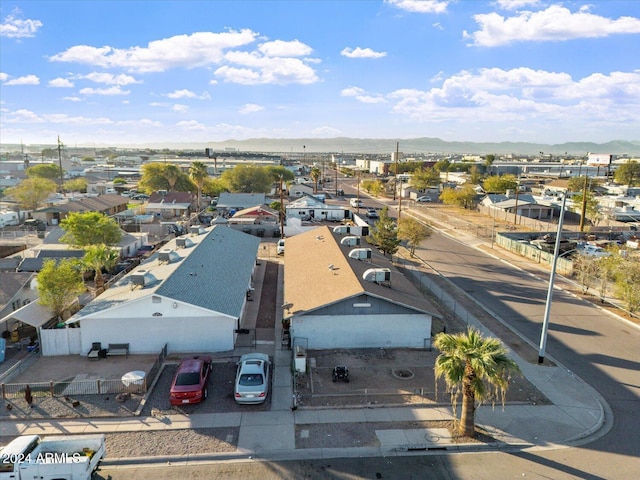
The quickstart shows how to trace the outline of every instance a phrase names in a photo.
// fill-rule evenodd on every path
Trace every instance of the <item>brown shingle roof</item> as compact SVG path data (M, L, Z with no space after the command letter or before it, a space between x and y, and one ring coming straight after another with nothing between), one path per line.
M354 247L341 245L340 240L345 236L333 233L331 227L323 226L310 231L287 238L285 242L284 302L293 304L290 313L312 310L363 294L367 294L438 316L437 310L400 271L395 268L388 259L380 254L362 238L360 248L372 248L373 258L371 262L348 258L348 254ZM370 268L389 268L391 272L390 287L363 280L363 273Z

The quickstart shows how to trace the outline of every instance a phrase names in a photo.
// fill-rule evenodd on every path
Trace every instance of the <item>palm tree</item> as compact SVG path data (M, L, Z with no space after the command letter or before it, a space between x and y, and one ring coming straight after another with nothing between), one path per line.
M310 175L311 177L314 181L314 193L317 193L317 190L318 182L321 176L321 172L319 168L315 167L311 170Z
M108 270L112 269L116 264L120 257L119 252L113 248L103 244L98 244L96 245L92 245L86 248L83 260L84 265L95 272L94 281L96 289L101 289L104 285L104 281L102 273L102 269L105 268Z
M180 177L181 171L177 165L173 164L167 164L164 168L164 175L168 183L169 187L169 191L173 191L174 188L177 182Z
M195 161L191 165L189 171L189 175L191 179L197 188L197 198L198 212L202 211L201 210L201 197L203 188L209 176L208 174L206 165L204 163Z
M450 392L455 416L455 404L460 394L462 394L462 408L460 421L458 425L458 433L464 436L473 437L475 432L475 417L476 401L480 404L486 400L494 401L499 395L504 406L505 397L512 374L519 374L520 370L515 361L508 357L507 349L499 339L485 337L476 329L469 327L466 332L454 334L439 333L434 340L434 346L441 352L437 359L434 367L436 380L443 376Z

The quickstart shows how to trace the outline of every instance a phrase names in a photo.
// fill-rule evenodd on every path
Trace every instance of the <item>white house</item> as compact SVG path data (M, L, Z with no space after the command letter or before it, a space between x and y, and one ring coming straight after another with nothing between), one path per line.
M304 194L303 196L287 204L285 208L286 218L299 218L303 220L317 220L340 221L350 218L350 211L338 205L326 204L320 200L310 195Z
M424 348L430 346L432 318L439 317L435 308L414 285L374 248L367 245L363 238L335 233L329 227L323 226L287 239L284 285L285 317L290 317L291 334L294 345L304 344L314 349L349 348L376 348L397 347Z
M166 343L170 352L209 352L233 350L238 328L243 324L248 293L251 289L260 239L221 225L193 230L192 234L175 238L138 267L69 319L66 324L80 324L82 353L87 354L93 342L101 342L105 348L111 343L129 343L129 351L133 354L157 353Z

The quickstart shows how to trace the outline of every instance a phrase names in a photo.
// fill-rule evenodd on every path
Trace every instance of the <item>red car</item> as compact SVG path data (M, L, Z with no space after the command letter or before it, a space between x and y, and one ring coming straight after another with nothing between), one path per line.
M200 356L195 358L183 359L180 363L178 369L172 383L170 391L170 405L176 405L193 404L198 403L206 399L208 395L208 391L207 387L212 365L212 361L210 356Z

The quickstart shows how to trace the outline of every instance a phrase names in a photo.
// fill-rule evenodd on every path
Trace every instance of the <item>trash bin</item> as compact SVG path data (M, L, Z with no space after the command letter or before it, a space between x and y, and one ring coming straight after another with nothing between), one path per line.
M302 373L306 373L306 351L300 346L296 346L295 349L294 367L297 372Z

